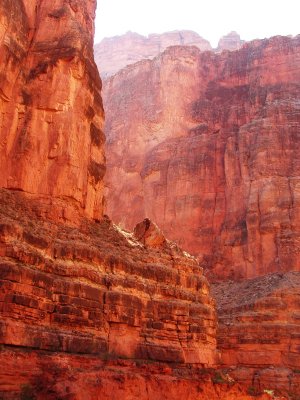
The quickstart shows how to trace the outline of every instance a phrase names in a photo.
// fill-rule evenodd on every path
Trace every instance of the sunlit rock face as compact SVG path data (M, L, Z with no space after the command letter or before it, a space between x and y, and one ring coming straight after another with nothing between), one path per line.
M147 37L141 35L133 32L128 32L123 35L104 39L99 43L95 45L95 59L102 77L103 78L113 75L118 71L126 66L134 63L143 59L152 59L160 53L164 51L167 47L175 45L184 45L195 46L203 51L212 50L210 43L201 37L196 32L190 31L174 31L161 34L151 34Z
M209 52L202 53L194 47L172 47L153 60L145 60L122 70L104 83L104 99L106 110L107 158L108 213L115 221L131 230L139 220L148 217L160 227L164 234L198 257L213 279L249 278L277 271L300 270L299 246L300 233L300 154L299 150L300 113L299 109L300 79L300 38L275 37L268 40L256 41L246 44L239 51L216 54Z
M103 178L105 167L103 148L104 136L102 132L103 118L103 109L100 95L101 83L93 57L93 41L95 1L82 2L71 0L40 1L34 0L3 0L0 5L0 167L0 185L5 188L21 190L28 193L72 200L88 215L97 219L101 218L103 210Z

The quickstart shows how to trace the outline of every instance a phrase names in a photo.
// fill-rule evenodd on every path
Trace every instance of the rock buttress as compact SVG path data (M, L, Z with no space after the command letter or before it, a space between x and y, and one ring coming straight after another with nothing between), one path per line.
M93 57L93 42L95 1L80 2L71 0L42 1L34 0L3 0L0 5L0 141L0 186L42 196L73 199L87 215L97 219L101 218L103 210L103 178L105 170L105 164L103 148L104 141L102 100L100 95L101 83Z

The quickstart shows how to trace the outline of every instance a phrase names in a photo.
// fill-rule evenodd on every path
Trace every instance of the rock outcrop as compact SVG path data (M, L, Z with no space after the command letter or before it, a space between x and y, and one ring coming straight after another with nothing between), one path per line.
M164 51L167 47L175 45L180 45L197 46L201 51L212 50L210 43L201 37L196 33L192 31L174 31L161 34L151 34L147 37L141 35L133 32L128 32L123 35L104 39L99 43L95 45L95 60L98 66L102 78L106 78L114 74L121 69L127 66L143 59L152 59L160 53Z
M237 380L244 383L252 390L253 394L260 392L261 388L272 388L281 391L289 391L291 398L300 391L300 304L299 300L300 292L300 275L297 271L284 274L274 274L237 283L227 282L213 286L213 293L217 302L219 320L218 337L218 346L222 355L221 366L229 368L229 374Z
M33 366L43 352L58 353L57 358L66 357L72 362L72 357L81 354L85 357L105 359L120 358L170 362L180 364L194 364L211 367L216 365L216 321L214 303L210 297L208 283L195 259L184 254L172 243L166 244L162 251L143 246L132 234L121 231L105 218L99 223L82 217L79 228L63 223L57 223L50 213L53 205L40 202L21 193L0 189L0 248L1 304L0 341L2 346L0 354L1 365L5 365L5 359L8 349L17 354L24 349L33 353ZM4 397L10 386L19 384L19 391L25 382L14 382L15 374L9 379L4 369L0 374L0 392ZM32 378L41 371L32 370Z
M239 51L218 53L200 53L196 48L172 47L152 61L146 60L124 69L104 83L104 100L107 118L106 122L108 166L107 182L108 190L108 211L115 221L126 227L132 228L138 220L148 217L158 225L166 235L197 255L211 279L229 281L212 286L217 306L219 323L217 336L218 348L221 355L220 365L236 380L245 384L252 395L266 389L288 392L291 397L299 395L299 298L300 206L299 199L300 171L299 146L300 112L299 105L300 85L300 38L277 37L245 44Z
M197 400L200 391L212 400L228 390L214 386L212 371L204 378L205 369L217 364L215 304L209 293L209 286L197 261L170 242L148 220L139 242L132 234L119 230L103 213L103 178L105 163L103 152L104 136L102 132L103 111L100 93L101 83L92 53L95 1L65 0L46 2L27 0L5 0L0 3L0 95L1 99L0 130L1 145L0 204L0 398L5 399L78 399L112 398L119 399L164 398L166 393L178 389L178 396ZM234 387L228 399L236 395L246 399L239 387ZM167 382L175 382L172 390Z
M237 32L233 31L228 34L222 37L219 41L218 46L216 50L218 52L222 52L223 50L234 51L240 49L245 42L244 41L240 39L240 36Z
M245 44L239 51L216 54L209 52L202 53L194 47L172 47L152 61L146 60L124 69L104 82L104 101L106 110L108 211L114 221L130 229L147 216L160 227L166 236L198 257L213 279L231 279L251 278L273 272L300 270L300 166L299 149L300 112L299 105L300 85L300 37L293 38L277 37Z
M50 196L58 198L70 198L90 216L97 219L101 218L103 211L103 178L105 170L105 163L103 150L104 136L102 131L103 119L103 110L100 92L101 83L93 55L93 18L96 6L94 1L83 2L62 0L42 2L37 0L3 0L0 5L0 167L0 187L18 190L42 196Z

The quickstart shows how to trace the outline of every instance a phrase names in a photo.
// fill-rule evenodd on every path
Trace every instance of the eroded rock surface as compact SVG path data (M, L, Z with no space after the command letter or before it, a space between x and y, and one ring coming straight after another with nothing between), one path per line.
M104 85L106 116L108 171L106 178L108 189L108 213L114 221L130 229L147 216L160 227L166 236L198 257L213 279L232 279L250 278L278 271L300 270L300 135L300 110L299 106L300 86L300 36L294 38L278 37L246 44L239 51L216 54L209 52L202 53L194 47L172 47L152 61L146 60L124 69L106 81Z
M184 254L172 243L167 243L162 251L143 246L132 234L120 231L107 219L97 223L87 219L81 219L79 228L55 222L47 211L53 207L24 195L2 189L0 193L0 246L1 264L0 341L3 346L0 355L2 366L6 348L35 350L59 353L62 357L80 354L93 356L97 355L102 359L114 357L170 362L182 364L199 364L205 367L216 365L216 320L214 302L210 297L208 283L195 259ZM0 381L0 394L4 393L10 388L6 378Z
M196 33L192 31L175 31L161 34L151 34L147 37L141 35L133 32L128 32L123 35L104 39L99 43L95 45L95 60L98 66L102 78L106 78L114 74L121 69L140 60L147 59L152 59L160 53L164 51L167 47L175 45L183 45L196 46L203 51L212 50L210 43L201 37Z
M36 0L3 0L0 5L0 186L6 188L20 190L33 194L73 199L88 215L97 219L101 218L103 210L103 178L105 170L105 163L103 150L104 136L102 132L103 116L102 100L100 95L101 83L93 57L93 41L95 1L80 2L73 0L40 1Z
M1 397L5 400L12 400L20 397L15 397L18 392L20 382L23 382L22 389L22 399L55 400L62 398L74 400L164 400L168 398L175 400L253 400L252 396L246 393L246 389L231 381L226 374L220 379L223 375L210 370L203 369L196 366L187 368L177 364L149 363L140 360L136 361L126 360L102 360L97 356L72 355L68 354L54 354L35 351L29 353L21 350L14 352L9 348L2 353L1 360L5 362L6 367L3 374L7 380L6 384L10 389L11 396ZM254 398L258 400L272 400L271 396L265 394ZM281 400L286 398L280 397Z
M166 239L163 234L157 226L157 225L153 223L148 219L147 218L139 224L138 223L134 229L134 234L137 240L144 244L147 247L159 248L163 247L168 244L167 243Z
M226 282L214 285L212 292L215 297L217 305L219 326L218 331L218 346L221 353L221 366L230 368L229 374L240 382L252 387L254 393L264 388L273 388L290 393L291 398L300 394L300 289L300 272L290 272L286 274L279 273L241 282Z
M0 179L0 399L72 400L119 399L129 400L200 399L250 400L246 390L235 383L226 371L211 370L219 361L216 350L216 324L215 305L210 295L208 282L196 260L165 239L160 230L147 219L136 231L139 241L134 235L115 226L103 213L103 177L105 166L103 151L104 137L101 130L103 117L100 93L101 84L93 59L92 44L95 1L67 0L44 1L26 0L3 0L0 5L0 96L1 100L0 131L1 172ZM185 71L195 60L187 55ZM183 115L177 114L178 118L169 122L174 128ZM178 78L182 72L181 64L176 62ZM229 365L224 352L222 360L225 367ZM183 93L179 90L175 97L179 101ZM189 99L189 84L184 95ZM219 347L226 349L226 341ZM185 78L179 81L185 87ZM266 393L260 398L270 398Z

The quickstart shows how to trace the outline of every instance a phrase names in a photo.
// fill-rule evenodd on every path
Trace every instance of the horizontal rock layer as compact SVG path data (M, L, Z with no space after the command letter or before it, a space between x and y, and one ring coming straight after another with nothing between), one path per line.
M247 43L239 51L216 54L209 52L202 53L194 47L172 47L152 61L146 60L126 68L104 83L104 99L106 111L107 157L108 214L118 223L130 229L139 221L146 217L157 223L166 235L199 258L213 279L250 278L278 271L300 270L300 161L299 154L300 110L299 105L300 85L300 37L293 38L280 37Z
M208 283L195 259L182 253L174 243L166 242L163 249L157 250L145 247L130 234L118 230L108 219L98 223L83 219L79 220L80 229L65 223L57 223L49 211L54 209L56 204L41 203L21 193L15 193L2 189L0 193L0 275L1 281L0 304L0 343L13 349L27 348L29 356L33 350L71 354L97 355L101 358L117 357L172 362L184 364L197 364L203 367L216 365L216 320L214 303L210 297ZM6 391L4 369L0 375L0 391Z
M21 399L52 400L62 399L77 400L162 400L168 398L175 400L180 400L184 398L190 400L252 400L246 389L237 384L225 373L194 367L187 368L183 365L170 365L156 362L146 363L142 361L118 360L102 361L99 357L67 354L53 354L35 351L30 354L22 350L14 351L3 347L0 353L1 360L6 366L4 374L6 392L0 392L2 400L12 400L19 399L21 386ZM256 397L257 400L270 400L271 396L266 394Z
M229 367L231 376L253 388L253 392L259 391L263 388L275 388L295 396L300 393L300 272L290 272L286 274L274 274L238 283L230 282L221 283L213 286L213 291L218 307L218 347L222 355L221 360L222 367Z

